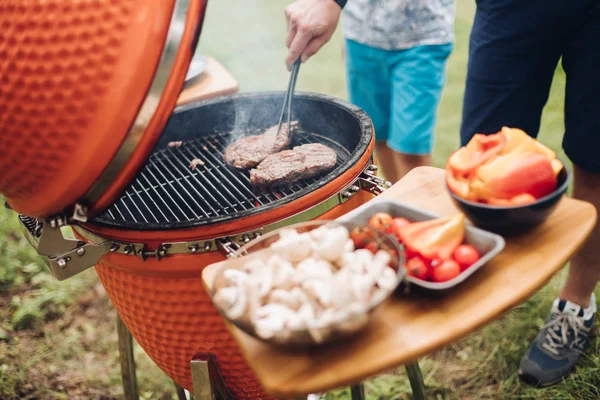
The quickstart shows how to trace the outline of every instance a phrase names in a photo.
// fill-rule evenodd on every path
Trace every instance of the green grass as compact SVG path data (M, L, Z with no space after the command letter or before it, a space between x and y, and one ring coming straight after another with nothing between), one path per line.
M0 398L81 399L121 399L114 310L93 272L89 271L63 282L53 280L20 234L14 215L0 207ZM564 270L528 301L464 340L421 360L425 381L432 399L565 399L590 400L600 398L600 342L595 341L580 363L577 373L555 387L542 390L532 389L520 383L516 375L519 359L543 322L547 312L566 275ZM272 0L240 0L218 1L209 1L208 12L198 53L217 57L239 81L241 91L285 90L289 76L284 66L285 49L285 24L283 10L287 2ZM451 152L457 148L468 50L468 40L474 9L473 0L459 0L455 27L456 37L455 49L448 62L447 80L438 116L434 164L441 167ZM323 93L346 99L345 79L340 28L329 44L301 68L297 90ZM560 147L563 130L563 96L565 84L564 72L559 67L543 117L540 139L564 156ZM136 347L139 385L144 399L173 399L174 395L170 380ZM401 368L366 381L368 399L409 399L410 387ZM329 399L348 399L348 391L340 390L325 395Z

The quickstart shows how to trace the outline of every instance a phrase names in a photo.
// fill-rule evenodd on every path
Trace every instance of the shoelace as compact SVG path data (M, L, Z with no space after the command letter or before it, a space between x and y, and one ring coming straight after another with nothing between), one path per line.
M577 317L569 313L556 313L549 322L544 325L544 328L548 328L547 331L544 344L547 349L557 355L560 349L562 349L568 342L568 336L569 328L572 329L574 337L573 344L578 344L580 341L579 335L581 330L581 323Z

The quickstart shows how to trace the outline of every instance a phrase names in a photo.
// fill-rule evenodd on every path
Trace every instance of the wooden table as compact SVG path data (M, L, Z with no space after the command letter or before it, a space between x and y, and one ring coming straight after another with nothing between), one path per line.
M293 398L354 384L372 376L399 366L413 363L420 358L459 340L500 316L535 293L561 268L583 243L595 225L597 217L596 210L591 204L565 197L546 222L528 234L507 238L505 250L456 289L434 296L425 292L392 297L377 315L367 329L354 338L337 345L319 348L300 354L289 353L267 345L249 336L233 326L229 327L247 361L268 393L281 398ZM430 167L422 167L414 170L380 196L409 203L441 215L457 213L443 185L443 170ZM209 289L219 263L206 268L202 274L205 285Z
M186 82L184 87L177 101L178 106L194 101L207 99L219 96L229 95L237 93L239 88L238 83L232 75L218 61L211 57L208 57L208 61L206 69L202 74Z

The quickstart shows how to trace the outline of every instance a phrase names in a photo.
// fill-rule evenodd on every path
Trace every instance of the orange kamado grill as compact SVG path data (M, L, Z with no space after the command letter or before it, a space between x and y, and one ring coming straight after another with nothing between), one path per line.
M375 177L372 156L374 140L372 122L362 110L338 99L318 94L297 93L292 116L302 125L293 138L293 145L318 142L335 149L339 160L331 173L272 190L252 188L247 173L232 170L223 163L223 149L235 138L268 128L277 122L285 93L274 92L241 94L175 107L201 30L206 4L205 0L176 0L142 1L133 0L43 1L17 0L0 3L0 190L8 207L19 213L26 237L44 259L54 276L62 280L94 266L111 300L133 336L158 366L180 385L193 391L190 361L197 353L213 355L229 392L237 399L266 398L216 309L202 287L201 272L205 266L223 260L243 244L271 230L297 222L338 217L364 203L385 188L385 182ZM77 240L64 238L59 228L72 225ZM205 165L192 171L188 166L193 158L200 158ZM181 147L168 147L170 141L182 141Z

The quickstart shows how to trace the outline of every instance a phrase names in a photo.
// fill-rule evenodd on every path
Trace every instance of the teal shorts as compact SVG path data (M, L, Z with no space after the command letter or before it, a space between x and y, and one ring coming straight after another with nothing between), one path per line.
M373 121L377 141L386 141L389 148L401 153L419 155L431 154L434 146L434 133L437 111L445 81L445 68L447 59L453 48L453 44L435 45L425 45L407 49L390 51L371 47L346 39L345 46L347 79L350 102L360 107L370 116Z

